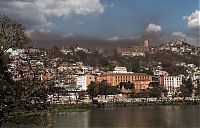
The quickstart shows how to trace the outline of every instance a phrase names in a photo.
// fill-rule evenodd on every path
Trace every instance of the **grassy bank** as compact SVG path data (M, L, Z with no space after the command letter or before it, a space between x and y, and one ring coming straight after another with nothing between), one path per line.
M194 101L164 101L160 102L138 102L122 103L106 103L88 104L81 104L77 105L73 104L57 104L51 105L46 109L41 110L37 110L33 112L27 112L29 113L22 114L22 116L39 115L44 115L48 113L59 113L76 112L84 112L98 108L119 107L124 107L139 106L143 106L160 105L196 105L200 104L200 102Z
M81 104L77 105L73 104L53 104L55 105L50 105L45 109L41 110L37 110L30 112L28 112L21 115L23 116L38 115L44 115L48 113L60 113L75 112L85 112L96 108L96 105L90 104Z
M89 109L82 109L76 108L72 109L62 108L57 108L53 109L48 109L42 110L38 110L34 112L30 112L23 115L24 116L39 115L44 115L48 113L59 113L74 112L85 112L91 110Z

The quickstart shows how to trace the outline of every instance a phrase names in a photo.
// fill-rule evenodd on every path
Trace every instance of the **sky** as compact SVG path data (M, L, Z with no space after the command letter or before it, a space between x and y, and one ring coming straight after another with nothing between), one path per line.
M104 39L114 41L114 40L127 39L149 38L154 37L159 40L171 39L175 38L186 39L189 43L200 46L199 41L200 34L199 31L200 26L199 19L200 10L199 7L200 0L0 0L0 14L4 14L14 19L18 22L23 24L29 34L39 33L46 34L55 34L66 38L74 36L80 36Z

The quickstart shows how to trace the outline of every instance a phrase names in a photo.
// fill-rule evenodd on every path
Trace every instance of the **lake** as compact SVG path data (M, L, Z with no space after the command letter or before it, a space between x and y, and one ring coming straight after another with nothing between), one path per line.
M64 114L48 114L44 116L32 116L21 119L23 120L19 127L26 128L32 128L30 127L37 128L49 127L56 128L99 128L130 128L151 127L153 128L158 127L167 128L176 127L185 128L200 127L200 105L185 105L183 106L141 106L125 107L121 107L98 109L90 111L84 112L72 112ZM2 126L8 128L16 127L16 125L12 123L8 123Z

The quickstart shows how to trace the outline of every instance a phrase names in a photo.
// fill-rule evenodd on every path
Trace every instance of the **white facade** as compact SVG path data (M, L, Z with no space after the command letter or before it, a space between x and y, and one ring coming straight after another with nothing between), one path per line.
M87 79L85 75L83 76L78 76L76 82L77 82L76 85L79 89L78 90L86 91L87 89L87 84L86 86L87 82Z
M82 66L81 68L83 71L85 73L89 71L89 68L86 66Z
M128 56L132 57L139 56L145 56L145 53L143 52L131 52L127 51L129 52L122 52L122 56Z
M115 67L113 73L127 73L127 68L125 67Z
M143 52L132 52L132 56L145 56L145 53Z
M122 52L122 54L121 52L122 56L132 56L132 52Z
M177 91L177 88L180 88L180 85L182 85L182 77L180 76L164 76L164 87L168 90L168 94L170 95L174 95Z
M178 51L178 48L176 47L171 47L171 51L176 52Z
M153 73L155 76L160 76L169 74L168 73L168 72L161 70L154 70Z
M11 56L17 56L25 52L25 50L23 49L17 49L9 48L6 52L11 54Z

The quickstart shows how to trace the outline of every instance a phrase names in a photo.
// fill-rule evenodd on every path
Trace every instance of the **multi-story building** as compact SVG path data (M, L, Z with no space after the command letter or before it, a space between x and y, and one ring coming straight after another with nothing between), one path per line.
M76 85L78 88L78 90L85 91L87 90L87 86L93 81L95 81L95 76L93 75L81 75L83 76L78 76L76 79Z
M176 94L178 90L182 84L182 76L164 76L160 77L160 82L161 86L164 86L168 91L168 95L170 96Z
M129 82L133 83L135 88L136 92L141 92L139 91L144 90L148 88L149 87L149 83L152 82L152 76L145 73L135 73L131 72L123 73L119 73L109 72L111 73L107 73L97 77L96 81L100 82L104 80L108 82L108 83L112 85L110 86L115 86L120 84L120 82Z
M145 53L149 52L149 41L147 40L144 41L144 46L134 46L126 48L121 48L120 46L117 50L117 53L121 55L122 56L145 56Z

